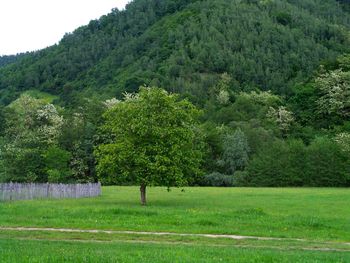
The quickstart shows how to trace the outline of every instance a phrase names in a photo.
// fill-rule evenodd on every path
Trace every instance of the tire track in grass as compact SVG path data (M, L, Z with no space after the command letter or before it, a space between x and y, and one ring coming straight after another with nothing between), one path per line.
M307 248L291 246L287 247L272 246L264 245L237 245L233 244L229 245L221 244L198 244L191 242L167 241L161 241L129 240L96 240L92 239L88 240L74 239L56 239L22 238L16 238L16 240L27 241L34 241L57 242L63 242L86 243L98 243L111 244L115 243L116 244L120 243L135 244L143 244L166 245L175 245L186 246L209 247L226 248L233 247L231 248L256 249L268 249L284 251L298 250L307 251L332 252L350 252L350 250L345 249L327 248Z
M74 233L119 234L133 235L162 236L189 237L199 237L217 239L222 238L236 240L249 240L272 241L297 241L302 243L305 242L316 242L312 240L293 238L262 237L254 236L231 235L221 234L197 234L185 233L163 232L156 232L116 230L81 229L63 228L48 228L26 227L0 227L0 231L16 231L51 232ZM317 242L320 244L328 244L349 246L349 249L344 249L325 247L308 247L286 246L286 247L258 245L238 245L230 244L232 245L216 244L201 244L201 245L217 247L227 247L250 248L259 248L285 250L292 250L323 251L350 252L350 243L346 242ZM169 244L186 245L199 245L191 242L168 241L136 240L130 240L106 241L90 239L89 240L71 239L59 239L51 240L53 239L22 238L18 238L22 240L38 240L72 242L100 242L111 243L111 242L132 243Z
M305 239L289 238L264 237L250 236L233 235L221 234L200 234L186 233L164 232L149 232L143 231L111 230L99 230L95 229L91 230L82 229L60 228L47 228L25 227L0 227L0 230L15 231L44 231L57 232L80 233L94 233L115 234L119 234L142 235L167 236L190 237L196 237L219 238L224 238L236 240L243 240L250 239L272 241L278 241L285 240L306 242L310 240Z

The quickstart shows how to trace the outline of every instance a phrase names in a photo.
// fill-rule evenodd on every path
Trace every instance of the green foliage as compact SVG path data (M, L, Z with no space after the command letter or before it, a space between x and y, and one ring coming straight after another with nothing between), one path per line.
M61 96L61 103L75 106L75 101L71 98L83 94L88 96L106 94L110 96L121 96L124 91L135 92L142 84L172 87L169 91L190 95L199 103L205 103L208 93L208 88L212 87L213 81L226 72L231 79L231 90L253 90L257 88L264 90L271 90L279 94L289 94L292 87L297 83L307 80L322 61L330 60L339 54L349 52L349 13L345 12L334 0L323 1L309 0L286 1L282 0L267 1L183 0L169 0L157 1L135 0L127 6L125 11L114 10L110 13L64 36L59 44L21 57L8 64L4 58L0 59L0 86L0 95L2 103L8 103L22 91L35 89Z
M336 135L335 140L335 141L343 151L350 154L350 133L344 132Z
M65 150L62 149L56 146L50 146L43 154L43 160L45 164L48 176L48 181L51 182L66 182L70 174L69 167L69 163L71 158L71 154Z
M3 115L6 120L3 130L3 136L0 145L0 160L2 167L0 172L2 181L33 182L47 182L48 180L52 182L90 182L95 180L94 173L93 143L92 138L95 133L93 125L87 119L83 119L81 114L73 113L64 118L59 111L63 111L52 104L48 104L46 99L39 99L31 97L27 94L23 94L20 98L2 110ZM101 111L97 111L96 106L91 114L85 107L85 114L89 114L89 118L93 118L96 124L100 118ZM81 165L82 163L85 173L81 176Z
M233 103L230 103L226 105L219 105L214 107L210 107L210 105L207 105L206 110L206 117L211 121L221 124L228 124L232 122L249 121L255 119L261 122L262 125L267 125L267 115L271 107L276 107L282 103L282 101L280 97L269 92L254 92L241 92L235 95L235 99Z
M14 63L23 57L30 54L29 52L25 53L22 53L14 55L10 55L0 56L0 67L2 67L12 63Z
M350 71L345 72L341 69L329 72L323 73L315 80L315 85L319 90L321 95L317 102L319 107L319 113L326 115L332 115L339 116L343 118L347 118L350 117Z
M345 186L347 182L344 176L348 156L350 64L350 15L346 1L295 0L291 1L275 0L214 0L134 0L122 11L115 10L65 36L58 45L36 52L0 58L0 181L33 181L92 182L98 180L94 150L99 160L98 171L105 184L183 185L200 183L198 175L200 168L207 174L234 174L235 180L252 185L324 185ZM140 86L145 85L160 86L180 95L170 95L159 91L158 98L147 97L144 88L139 95L129 95L138 92ZM197 126L196 110L188 100L204 111L199 129L193 130L193 126ZM327 158L334 158L336 165L334 178L328 169ZM317 183L317 162L325 163L320 165L321 177ZM122 103L113 97L121 99L125 91L130 93ZM205 156L205 161L199 168L199 156ZM181 126L181 121L188 122L189 126ZM203 136L206 146L199 143ZM102 125L102 133L97 132ZM102 117L105 111L105 124Z
M38 181L41 182L46 182L46 177L44 172L42 169L44 165L40 149L35 147L30 148L28 147L24 148L18 147L14 147L11 145L4 145L1 151L1 156L4 172L3 176L4 180L2 181L24 182L26 183Z
M348 119L350 112L350 62L349 55L345 55L339 57L332 66L321 66L313 80L306 84L295 88L294 90L294 94L290 99L291 107L295 114L297 120L303 125L309 125L318 128L332 129L337 125L341 125Z
M195 175L200 173L201 151L197 146L200 141L195 130L199 111L189 102L185 100L179 100L178 96L170 94L159 88L141 88L140 93L136 95L126 94L124 101L118 103L104 114L105 122L101 129L107 138L105 142L98 146L96 153L98 163L97 168L100 178L103 182L112 183L129 181L144 186L150 185L179 186L185 185L192 181Z
M39 99L45 103L50 104L48 103L52 103L60 97L56 96L55 96L46 92L44 92L36 90L29 90L21 94L23 95L27 95L33 98L38 99Z
M341 150L341 148L331 140L322 137L315 139L307 149L307 158L308 166L306 172L306 185L315 186L350 186L350 156Z
M292 141L286 142L278 140L267 147L260 150L253 158L247 168L247 178L244 179L247 185L258 186L269 186L267 187L276 186L300 186L304 185L305 161L305 147L303 143L299 141Z
M244 170L244 169L248 163L249 159L248 154L250 150L247 139L244 133L238 128L233 134L226 134L223 139L223 148L222 165L225 167L228 174L232 174L238 170Z
M279 129L283 137L286 137L294 121L293 113L287 110L285 106L281 106L276 109L272 107L270 107L270 109L268 113L267 112L267 116Z
M248 172L243 179L243 184L247 185L262 186L326 186L330 187L349 186L349 178L350 160L349 155L344 152L335 142L325 137L321 137L315 139L309 146L305 146L301 141L277 141L268 147L261 150L251 161L247 169Z
M53 169L49 169L48 171L47 169L47 173L48 177L47 182L52 183L61 183L63 178L61 172L59 170Z
M206 175L204 175L201 179L199 184L202 186L225 187L229 187L233 186L233 176L231 175L225 175L218 172L213 172L213 173Z

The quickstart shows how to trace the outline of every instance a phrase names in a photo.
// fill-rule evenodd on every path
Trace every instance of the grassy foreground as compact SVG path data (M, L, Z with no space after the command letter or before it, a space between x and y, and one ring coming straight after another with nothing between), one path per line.
M186 188L184 192L179 189L172 189L171 193L162 188L148 188L148 207L139 206L139 192L137 187L104 187L102 197L72 200L47 200L21 201L0 203L0 226L18 226L95 229L158 231L164 231L190 233L203 233L232 234L277 237L290 237L323 240L329 240L350 241L350 191L346 189L284 189L266 188L262 189L244 188Z
M105 243L60 241L16 240L0 240L0 262L48 262L52 263L57 262L89 262L93 263L98 262L140 262L144 263L165 262L233 262L237 263L242 262L291 262L295 263L302 262L350 262L350 253L330 252L304 251L287 251L264 249L221 247L193 246L185 245L169 245L144 243Z
M162 188L148 188L148 207L139 206L139 192L137 187L104 187L102 197L72 200L42 200L7 202L0 203L0 227L38 227L150 231L158 231L184 233L201 233L232 234L252 236L287 238L282 240L234 240L223 238L216 239L200 237L163 236L95 233L73 233L42 231L18 231L0 230L0 262L165 262L350 262L350 233L350 191L346 189L299 189L289 188L285 189L265 188L258 189L248 188L185 188L184 192L179 189L172 189L171 193Z

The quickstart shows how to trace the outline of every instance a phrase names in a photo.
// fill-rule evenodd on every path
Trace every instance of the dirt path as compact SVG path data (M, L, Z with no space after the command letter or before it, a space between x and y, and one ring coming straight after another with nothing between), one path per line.
M18 238L18 240L24 240L31 241L35 240L39 241L58 242L64 242L87 243L119 243L140 244L144 244L167 245L171 245L192 246L190 247L197 246L201 247L204 246L208 247L227 248L236 248L259 249L269 249L285 251L296 250L310 251L329 252L350 252L350 249L325 248L309 247L296 247L294 246L282 247L270 245L242 245L232 244L228 245L224 244L199 244L186 242L174 241L158 241L146 240L148 241L142 240L110 240L112 241L104 240L97 240L91 239L93 240L71 239L56 239L22 238Z
M81 229L59 228L46 228L24 227L0 227L0 230L17 231L47 231L58 232L81 233L94 233L117 234L143 235L166 236L200 237L215 238L224 238L238 240L250 239L261 240L279 241L283 240L296 241L309 241L304 239L288 238L263 237L251 236L230 235L220 234L197 234L185 233L163 232L156 232L134 231L127 231L105 230L89 230Z
M93 233L116 234L141 235L156 236L167 236L190 237L201 237L217 239L219 238L223 238L235 240L252 240L275 241L297 241L303 244L303 242L315 242L312 240L293 238L259 237L255 236L227 235L223 234L198 234L184 233L162 232L129 231L105 230L99 230L95 229L91 230L82 229L60 228L48 228L26 227L0 227L0 231L37 231L54 232L77 233ZM332 247L307 247L299 246L301 247L289 246L285 247L257 245L230 245L208 244L204 244L207 246L224 246L248 248L266 248L284 250L296 249L314 251L333 251L350 252L350 243L340 242L331 242L316 242L322 244L328 244L349 246L349 249L344 248L340 249ZM191 243L185 242L152 241L152 240L145 241L139 240L118 240L118 242L139 243L169 244L193 245ZM57 240L49 240L51 241L96 242L112 242L114 241L89 240L82 240L61 239ZM25 238L19 238L25 240L32 240Z

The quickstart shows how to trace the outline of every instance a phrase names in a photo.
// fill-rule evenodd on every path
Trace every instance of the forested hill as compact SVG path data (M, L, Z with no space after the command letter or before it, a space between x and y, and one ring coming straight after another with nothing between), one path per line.
M0 182L91 182L100 180L105 184L139 184L133 172L125 180L126 171L112 168L116 164L114 155L108 155L119 147L133 151L132 155L121 153L119 161L126 157L128 167L143 166L145 159L152 161L151 167L160 167L158 178L165 170L174 171L167 166L187 155L170 149L172 144L167 141L165 150L158 146L161 139L172 138L173 131L160 132L155 124L164 119L167 127L179 121L168 117L174 115L170 109L198 108L202 114L192 125L180 124L190 130L192 135L180 135L191 139L191 143L180 142L192 149L193 137L197 139L196 160L186 162L198 164L187 171L190 185L223 186L350 186L350 22L349 1L323 0L134 0L122 11L114 10L109 14L64 36L60 43L48 48L21 56L0 58ZM147 127L140 140L121 136L125 132L114 125L130 124L135 134ZM134 153L144 153L143 149L129 147L131 141L153 146L144 151L150 156L134 159ZM138 96L130 95L143 85L162 88L180 94L178 99L159 89L142 89ZM159 101L167 102L185 98L189 99L179 108L174 106L160 107ZM141 97L142 107L123 104ZM126 105L126 115L119 115L117 105ZM161 157L160 152L172 153L169 157ZM148 131L156 132L150 138Z
M26 53L22 53L15 55L8 55L0 56L0 67L2 67L15 62L22 58L26 55L27 55L31 54L28 52Z
M114 10L109 14L78 29L73 33L65 35L59 44L23 57L14 62L0 68L0 99L3 104L8 104L25 90L41 90L59 96L64 104L74 104L74 98L96 94L110 96L118 96L124 91L136 91L141 84L161 86L171 91L185 94L198 103L206 101L210 87L214 86L221 74L227 72L232 80L230 87L233 90L271 90L278 94L288 94L294 84L307 80L321 63L331 62L339 55L350 51L350 15L343 6L347 1L325 0L135 0L122 11Z

